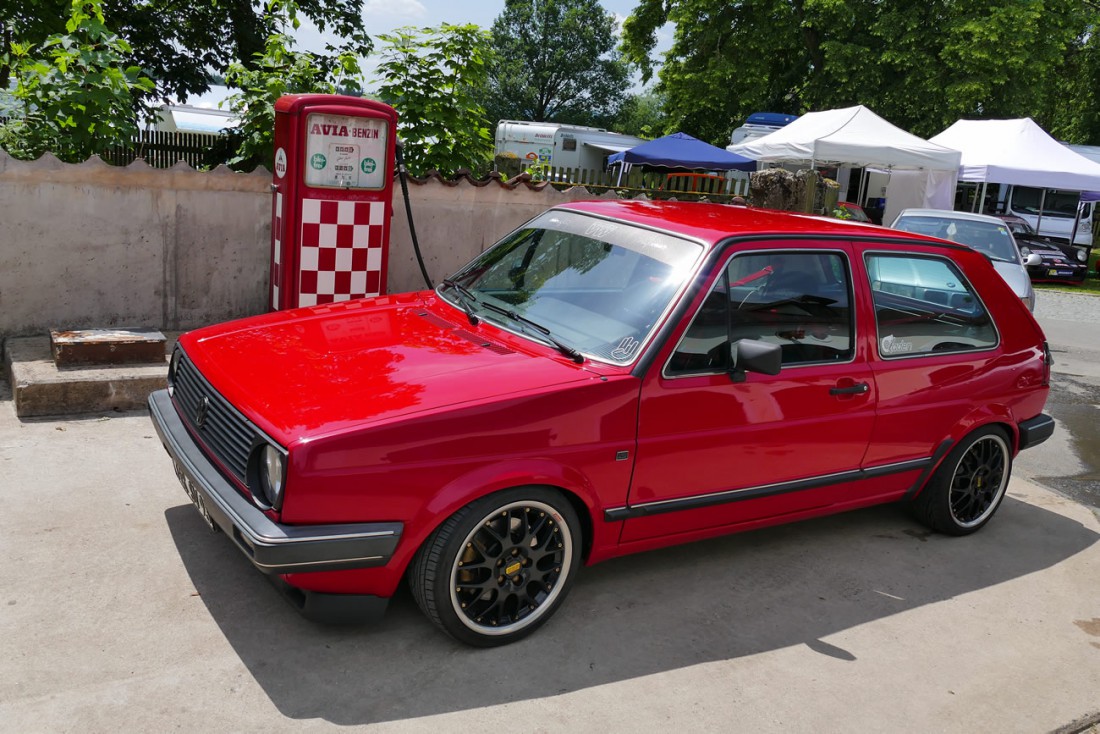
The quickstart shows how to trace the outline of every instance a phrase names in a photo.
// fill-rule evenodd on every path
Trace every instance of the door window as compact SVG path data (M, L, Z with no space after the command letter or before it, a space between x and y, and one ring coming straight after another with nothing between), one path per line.
M970 286L953 263L941 258L885 254L867 254L866 259L876 317L878 352L884 358L915 356L941 352L985 349L997 346L998 337L990 317Z
M746 253L735 256L707 296L669 362L666 374L675 375L726 371L729 367L730 344L742 339L752 339L781 345L783 366L828 362L843 362L853 359L853 329L851 303L850 272L846 258L841 253L776 251Z

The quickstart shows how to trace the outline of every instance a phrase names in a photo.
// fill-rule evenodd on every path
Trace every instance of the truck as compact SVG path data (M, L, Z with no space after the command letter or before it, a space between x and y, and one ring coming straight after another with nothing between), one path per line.
M495 155L510 153L518 157L525 168L536 165L589 170L606 170L607 156L629 149L646 141L642 138L618 133L601 128L545 122L502 120L497 125L495 139Z

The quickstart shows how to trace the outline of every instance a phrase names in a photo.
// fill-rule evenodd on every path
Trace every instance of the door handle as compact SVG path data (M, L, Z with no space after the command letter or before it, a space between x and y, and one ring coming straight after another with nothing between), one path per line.
M847 387L834 387L830 389L830 395L848 395L863 394L869 392L869 385L864 382L860 382Z

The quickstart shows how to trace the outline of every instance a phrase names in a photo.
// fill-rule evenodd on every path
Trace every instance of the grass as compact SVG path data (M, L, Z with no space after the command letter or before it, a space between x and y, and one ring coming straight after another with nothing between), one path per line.
M1037 291L1049 290L1073 293L1079 293L1100 296L1100 280L1094 271L1090 271L1084 282L1080 284L1047 283L1035 284L1034 287Z

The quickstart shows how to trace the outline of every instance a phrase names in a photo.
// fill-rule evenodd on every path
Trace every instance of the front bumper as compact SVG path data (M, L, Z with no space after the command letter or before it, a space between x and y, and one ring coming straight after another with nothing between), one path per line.
M1084 282L1088 271L1087 266L1082 264L1066 264L1044 263L1043 265L1026 268L1032 282L1070 282L1079 283Z
M281 574L363 568L385 565L389 561L404 529L402 523L366 523L293 526L276 523L239 493L202 452L189 433L174 406L167 390L160 390L151 394L148 402L153 423L166 450L172 458L181 483L205 519L226 534L259 570L267 574Z

